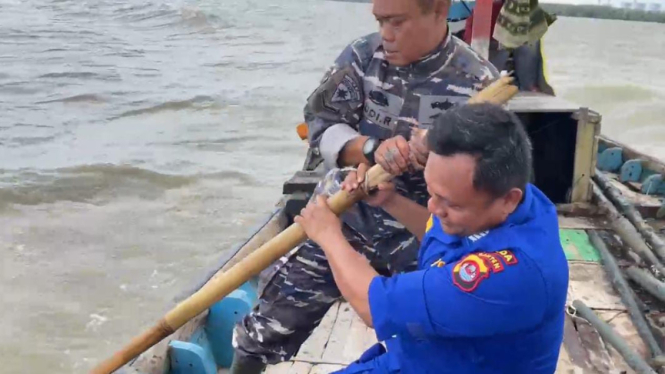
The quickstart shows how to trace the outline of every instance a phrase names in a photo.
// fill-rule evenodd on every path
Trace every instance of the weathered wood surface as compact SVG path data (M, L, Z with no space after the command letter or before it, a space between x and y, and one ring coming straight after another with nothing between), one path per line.
M572 184L571 200L573 203L580 202L587 202L591 201L592 193L590 181L594 173L596 162L598 144L596 139L600 131L600 117L592 113L587 108L583 108L579 110L577 117L578 122L576 144L574 160L574 170Z
M620 297L613 288L609 279L606 275L602 265L597 263L575 262L569 262L569 285L567 303L572 303L576 298L581 300L592 309L625 311L626 309L622 302Z
M609 229L611 226L609 222L602 217L582 217L566 216L558 215L559 229L569 229L600 230Z
M611 185L619 190L624 197L631 203L635 205L637 210L644 214L643 210L654 211L662 204L662 198L652 195L646 195L639 192L635 191L628 186L618 180L618 175L611 173L605 172L605 174L610 180ZM646 214L647 216L651 216L651 214Z
M608 138L602 135L599 137L599 141L608 147L617 147L622 148L623 158L624 160L639 159L643 160L643 166L653 171L661 174L665 174L665 162L654 157L647 155L632 148L624 144Z
M312 374L329 373L340 369L354 361L368 348L377 342L373 329L368 328L347 302L338 302L332 306L313 333L305 342L296 356L293 360L269 367L266 374L295 373L307 373Z

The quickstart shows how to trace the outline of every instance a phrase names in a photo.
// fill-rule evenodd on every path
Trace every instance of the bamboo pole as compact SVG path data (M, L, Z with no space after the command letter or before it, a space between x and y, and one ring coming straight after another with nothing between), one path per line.
M634 226L622 215L618 212L616 208L607 198L595 182L592 182L593 186L593 192L600 206L607 211L608 216L613 229L621 238L623 242L642 258L645 262L651 266L661 274L665 275L665 269L658 258L654 254L649 246L645 242Z
M628 277L654 296L655 297L664 302L665 302L665 283L658 280L650 273L642 269L635 266L630 266L626 271Z
M636 228L661 260L665 261L665 242L654 231L652 227L647 224L639 212L635 207L624 198L619 190L611 184L610 180L600 171L596 168L594 178L607 196L621 211Z
M620 295L623 302L626 306L639 334L649 348L653 357L661 355L662 351L660 347L652 333L646 320L633 297L632 290L623 276L620 269L615 260L598 234L594 231L589 231L588 235L592 244L598 251L602 259L603 265L607 272L614 287Z
M207 309L254 276L306 239L306 234L300 225L294 223L227 271L207 283L198 291L180 303L170 311L152 327L133 339L119 351L93 368L90 373L95 374L109 374L118 369L151 347L170 335L192 318L198 315ZM486 102L500 105L507 102L518 92L518 88L512 84L514 78L505 76L498 79L487 87L469 99L468 104ZM328 198L328 203L332 211L339 215L364 197L364 192L360 189L351 194L343 190ZM382 169L380 165L374 165L367 173L367 186L372 188L391 179L392 175Z
M612 329L612 327L602 320L587 306L580 300L574 300L572 305L575 309L576 315L588 321L597 331L604 340L615 348L621 355L629 366L639 374L656 374L656 371L649 366L646 361L641 358L638 353L631 349L627 342Z

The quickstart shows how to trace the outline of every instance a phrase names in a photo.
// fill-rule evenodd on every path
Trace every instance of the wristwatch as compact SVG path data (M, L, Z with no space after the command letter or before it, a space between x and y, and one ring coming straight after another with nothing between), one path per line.
M375 163L374 154L378 148L381 142L380 139L373 137L369 137L365 142L363 145L362 150L364 156L373 166Z

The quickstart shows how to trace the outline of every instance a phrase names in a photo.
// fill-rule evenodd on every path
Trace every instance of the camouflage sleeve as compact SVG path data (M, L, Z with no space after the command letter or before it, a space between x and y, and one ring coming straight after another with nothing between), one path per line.
M345 48L325 75L320 84L308 98L304 111L304 116L309 128L309 140L310 146L317 149L323 158L326 169L338 167L338 155L347 142L359 136L358 125L361 117L364 98L363 87L363 81L364 69L368 60L372 56L368 52L368 42L364 37L355 41Z

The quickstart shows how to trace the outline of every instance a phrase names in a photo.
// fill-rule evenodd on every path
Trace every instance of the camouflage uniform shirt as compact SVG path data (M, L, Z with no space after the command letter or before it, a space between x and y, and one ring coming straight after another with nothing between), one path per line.
M309 97L305 110L305 118L310 129L309 134L310 145L322 156L326 170L338 167L338 155L347 142L361 135L376 137L383 140L399 135L409 139L412 126L424 128L431 126L435 117L452 106L465 102L476 92L481 90L498 77L497 69L478 55L466 44L450 34L445 39L433 52L408 66L398 67L389 64L385 59L380 34L374 33L353 41L336 60L334 66L327 72L320 85ZM427 197L422 172L404 174L398 178L398 190L423 205Z

